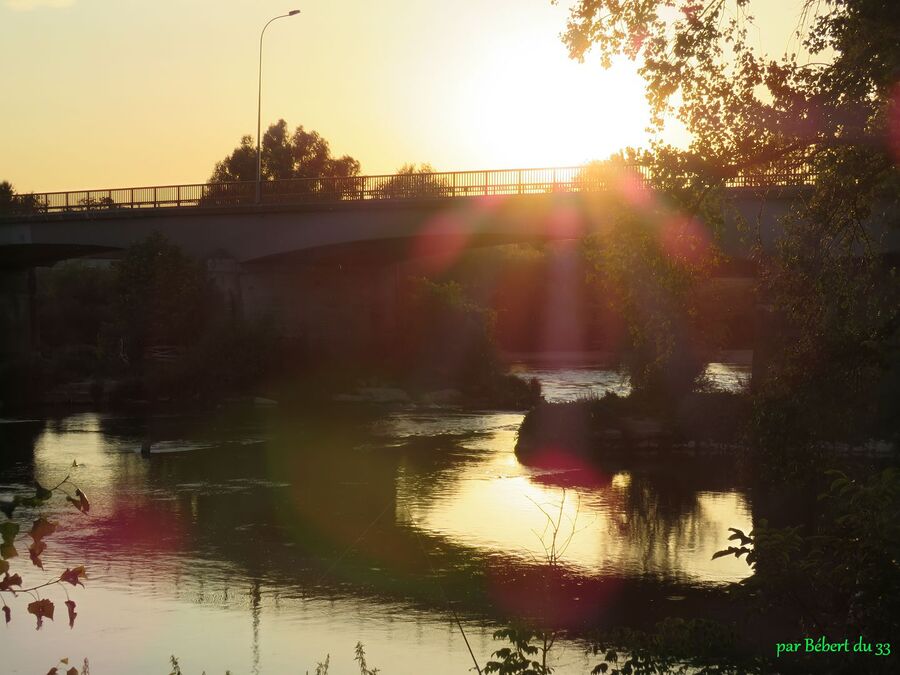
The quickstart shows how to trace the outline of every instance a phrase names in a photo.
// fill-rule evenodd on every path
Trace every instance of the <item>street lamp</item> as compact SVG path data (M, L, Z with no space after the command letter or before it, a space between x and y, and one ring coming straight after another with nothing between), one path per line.
M267 22L263 28L260 35L259 60L258 95L258 115L257 138L257 174L256 197L256 203L261 203L261 184L262 180L261 171L261 102L262 80L263 38L266 30L270 24L278 19L294 16L300 13L300 10L291 10L287 14L274 17Z

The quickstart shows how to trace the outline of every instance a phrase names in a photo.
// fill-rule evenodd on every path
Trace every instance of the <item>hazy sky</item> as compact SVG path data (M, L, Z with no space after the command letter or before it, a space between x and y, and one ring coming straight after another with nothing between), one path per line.
M0 96L0 180L9 179L20 192L206 181L215 163L236 146L242 134L255 134L258 43L260 28L269 18L298 7L302 15L273 22L265 36L263 125L283 116L292 128L300 123L325 135L336 154L351 154L362 162L362 173L391 173L405 162L429 162L438 170L570 165L605 156L622 146L642 144L647 118L642 86L632 63L624 61L606 72L596 62L581 64L570 61L558 35L564 29L568 3L555 7L545 0L60 0L0 0L0 61L3 65L3 92Z

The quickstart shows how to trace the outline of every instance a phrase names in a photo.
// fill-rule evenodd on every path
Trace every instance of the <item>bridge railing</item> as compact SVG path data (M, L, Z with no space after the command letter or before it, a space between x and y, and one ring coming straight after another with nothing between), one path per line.
M277 180L262 182L260 201L264 204L294 204L381 200L538 194L558 192L595 192L609 189L624 176L634 184L648 185L651 177L647 167L633 164L592 164L586 166L516 169ZM173 207L226 207L249 206L256 204L256 182L236 182L118 188L19 195L10 213L15 214L70 212L90 212L127 209L151 209ZM745 171L725 181L728 187L760 187L812 185L815 177L810 166L800 163Z

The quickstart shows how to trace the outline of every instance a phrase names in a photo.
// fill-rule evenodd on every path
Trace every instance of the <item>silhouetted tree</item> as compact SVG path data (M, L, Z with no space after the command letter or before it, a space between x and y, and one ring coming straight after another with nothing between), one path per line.
M8 181L0 181L0 216L16 214L29 213L38 210L40 205L36 197L32 194L17 194L12 184Z
M141 361L146 348L155 344L185 345L196 339L204 322L210 294L204 266L189 256L158 232L128 248L123 258L116 265L116 317L120 333L125 342L125 350L131 362Z
M262 141L262 177L267 180L276 180L296 178L345 178L359 175L360 163L348 155L338 158L332 156L329 144L318 132L305 130L301 125L291 134L284 119L280 119L265 131ZM229 156L216 164L209 182L255 181L257 176L256 148L251 135L242 136L240 144Z
M14 197L15 193L12 184L7 181L2 181L0 184L0 214L4 213L9 210L10 210L14 202Z
M418 165L411 163L400 167L392 177L385 179L384 184L378 187L378 195L385 198L408 198L434 196L440 196L446 193L448 186L445 180L435 176L435 171L431 164L425 163Z
M864 225L871 218L897 223L900 177L897 167L897 84L900 71L900 4L878 0L802 1L794 52L775 57L761 51L755 32L773 28L754 24L751 0L579 0L572 9L564 39L573 58L582 59L595 48L606 66L621 53L640 60L657 134L648 153L638 157L651 166L655 185L691 216L705 213L714 230L717 201L729 183L746 184L756 174L767 172L810 188L781 224L782 234L776 255L759 255L763 297L775 308L769 375L758 380L760 430L767 431L759 446L797 448L806 443L871 432L866 426L876 417L890 417L891 399L876 395L897 372L897 347L900 342L898 287L883 246ZM687 148L669 146L661 132L672 115L692 134Z

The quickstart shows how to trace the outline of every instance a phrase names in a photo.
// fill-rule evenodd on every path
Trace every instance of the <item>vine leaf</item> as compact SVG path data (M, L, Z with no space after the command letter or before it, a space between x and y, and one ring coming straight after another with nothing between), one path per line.
M43 564L39 556L46 550L47 546L43 541L35 541L29 548L29 552L30 558L33 564L43 570L44 569Z
M4 574L8 572L9 569L9 565L8 561L4 560L0 560L0 574Z
M52 491L48 489L43 487L39 482L35 482L35 487L36 491L35 495L35 499L42 501L46 501L52 497Z
M79 579L88 577L84 566L79 566L72 569L67 569L60 575L60 581L64 581L69 583L74 586L79 585L84 586Z
M12 591L12 586L17 586L21 587L22 583L21 575L15 574L11 576L6 572L3 579L0 582L0 591Z
M54 606L53 602L46 598L30 602L27 608L28 612L35 615L37 618L37 629L41 628L43 621L45 617L53 621L54 610Z
M730 541L735 540L739 540L741 546L745 546L748 544L753 543L753 540L747 536L740 530L732 527L727 530L733 533L728 539Z
M58 526L57 523L49 522L45 517L40 517L35 521L29 534L36 543L41 541L44 537L52 535L56 530Z
M12 544L20 528L17 523L9 522L0 523L0 536L4 544Z
M88 513L90 510L90 503L87 497L83 491L79 489L76 489L76 497L67 496L67 500L84 513Z
M4 543L0 545L0 556L5 560L10 558L17 557L18 551L12 543Z
M81 504L80 509L83 513L88 513L90 510L90 503L85 493L80 489L76 489L76 495L80 500Z
M77 668L73 667L71 667L66 671L66 675L79 675Z
M77 612L75 611L76 603L70 599L65 601L66 606L68 611L69 625L71 629L74 625L75 619L77 616Z

